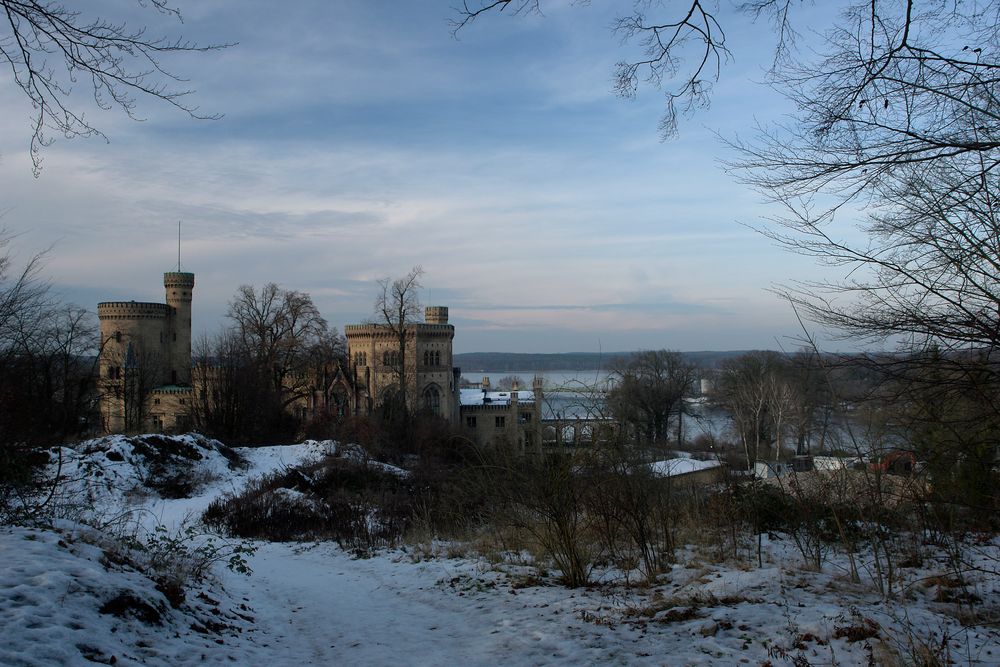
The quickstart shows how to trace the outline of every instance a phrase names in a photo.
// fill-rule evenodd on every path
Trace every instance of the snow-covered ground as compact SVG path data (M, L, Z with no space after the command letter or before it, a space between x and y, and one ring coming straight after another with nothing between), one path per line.
M0 665L114 664L365 665L581 665L847 665L892 664L891 655L918 656L923 646L965 665L1000 665L1000 632L996 626L1000 589L996 578L969 576L980 616L992 614L992 624L975 619L958 622L963 610L946 600L948 568L943 556L902 571L907 593L887 604L870 585L850 583L845 564L835 557L818 573L806 569L790 541L764 539L764 568L721 563L692 547L683 552L676 567L654 587L627 586L605 574L592 588L568 590L524 565L491 563L456 545L436 543L383 552L369 559L355 559L332 543L260 543L248 561L252 577L216 568L216 579L190 589L182 602L173 604L151 579L120 557L120 545L94 529L61 518L53 528L2 528L0 537ZM205 442L193 443L203 455L187 471L199 483L191 498L165 499L136 487L151 474L126 440L63 450L63 471L77 485L71 495L91 494L81 511L107 516L118 507L130 506L137 531L162 523L172 535L222 493L240 489L250 479L337 449L331 442L238 451L247 467L233 467L227 457ZM996 541L980 545L984 557L998 553Z

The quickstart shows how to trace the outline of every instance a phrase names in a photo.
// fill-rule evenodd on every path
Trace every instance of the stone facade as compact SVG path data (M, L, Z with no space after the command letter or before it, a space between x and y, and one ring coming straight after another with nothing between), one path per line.
M355 411L359 414L370 414L387 400L390 394L399 390L400 375L406 379L407 409L413 412L424 411L438 415L456 425L459 417L458 382L460 371L452 366L452 343L455 331L454 326L448 323L448 308L438 306L425 308L425 322L405 324L406 343L403 359L399 360L399 339L388 325L374 323L344 326L348 345L348 357L353 370L355 391Z
M540 378L535 378L531 392L515 387L508 391L492 391L488 379L484 378L484 384L479 389L462 389L460 399L461 427L469 439L480 445L493 446L509 446L521 453L540 453L542 445L542 384Z

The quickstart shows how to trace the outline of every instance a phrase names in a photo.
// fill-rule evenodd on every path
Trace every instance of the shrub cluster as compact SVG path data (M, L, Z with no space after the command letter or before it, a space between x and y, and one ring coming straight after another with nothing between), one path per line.
M398 471L366 463L335 457L327 457L317 463L274 473L253 482L240 494L224 496L212 502L202 518L208 526L236 537L267 539L277 541L316 539L335 539L346 549L360 553L398 544L412 516L411 508L422 492L410 477Z

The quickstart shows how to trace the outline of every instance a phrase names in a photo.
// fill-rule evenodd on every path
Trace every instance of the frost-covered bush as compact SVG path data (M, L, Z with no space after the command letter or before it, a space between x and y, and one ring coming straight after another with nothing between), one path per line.
M398 544L411 519L413 506L423 490L399 468L350 458L328 457L320 462L266 476L248 485L243 492L221 497L210 504L203 517L206 525L235 537L258 538L280 541L329 538L337 540L344 548L363 555L374 549Z

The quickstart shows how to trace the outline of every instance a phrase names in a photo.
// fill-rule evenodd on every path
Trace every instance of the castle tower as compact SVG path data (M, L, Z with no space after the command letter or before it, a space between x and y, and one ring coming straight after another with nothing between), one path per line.
M166 371L165 363L167 347L166 343L170 308L166 304L129 301L100 302L97 309L100 323L101 341L98 384L103 426L109 432L119 432L126 429L137 429L142 417L142 406L137 404L137 399L147 387L162 384Z
M168 383L173 384L187 385L191 383L192 348L192 300L195 278L193 273L185 272L168 272L163 274L166 296L166 303L170 310L168 333L169 338L166 342L169 374Z
M429 306L425 308L425 323L435 325L444 325L448 324L449 311L448 307L442 306Z

